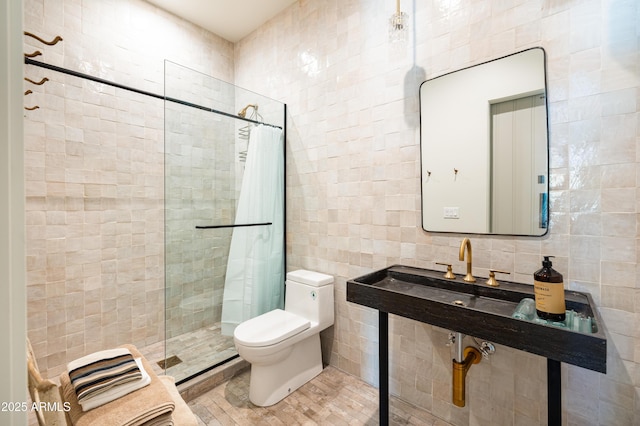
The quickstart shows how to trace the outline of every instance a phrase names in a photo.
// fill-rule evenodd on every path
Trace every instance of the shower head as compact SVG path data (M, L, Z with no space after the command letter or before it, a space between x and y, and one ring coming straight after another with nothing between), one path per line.
M245 118L247 111L250 108L255 108L253 109L257 111L258 105L250 104L246 105L241 111L238 112L238 116Z

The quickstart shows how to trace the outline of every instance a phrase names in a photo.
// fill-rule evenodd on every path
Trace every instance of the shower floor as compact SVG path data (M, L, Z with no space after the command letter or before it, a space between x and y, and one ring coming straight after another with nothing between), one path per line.
M231 357L237 355L232 336L222 336L219 322L211 326L168 339L166 343L166 354L164 341L159 342L139 349L142 354L150 361L156 374L166 374L175 377L176 381L183 380ZM165 361L168 367L165 371L159 364Z

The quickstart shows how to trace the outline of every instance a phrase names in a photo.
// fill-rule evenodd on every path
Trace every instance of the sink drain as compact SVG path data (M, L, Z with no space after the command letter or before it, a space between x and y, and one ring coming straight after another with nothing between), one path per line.
M466 306L466 303L460 300L455 300L451 303L458 306Z

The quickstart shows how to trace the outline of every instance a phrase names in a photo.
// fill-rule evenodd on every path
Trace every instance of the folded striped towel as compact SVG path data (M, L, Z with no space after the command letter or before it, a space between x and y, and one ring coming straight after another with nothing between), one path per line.
M111 389L134 381L138 381L142 378L142 374L130 351L123 348L97 352L74 361L68 364L68 370L70 379L80 403L87 401Z
M119 386L113 387L106 391L83 401L84 402L79 402L83 411L87 411L108 403L144 387L148 386L151 382L151 378L144 368L142 363L141 358L135 358L135 360L142 373L142 379L124 384Z
M97 406L92 409L88 407L83 407L78 403L75 392L66 371L60 375L61 390L62 400L70 403L70 410L67 414L71 424L75 426L159 426L154 422L167 419L166 413L171 414L175 407L175 403L163 383L153 371L152 366L133 345L126 345L136 360L140 363L143 375L147 375L149 382L146 386L119 397L110 403L103 401L103 405ZM114 388L109 393L126 388L139 382L132 383ZM92 401L106 397L106 393L92 399ZM170 420L162 426L172 425Z

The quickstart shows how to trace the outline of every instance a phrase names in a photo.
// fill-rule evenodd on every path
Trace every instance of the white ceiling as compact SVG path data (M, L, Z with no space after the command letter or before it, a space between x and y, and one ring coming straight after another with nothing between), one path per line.
M267 21L298 0L147 0L151 3L226 39L232 42L237 42Z

